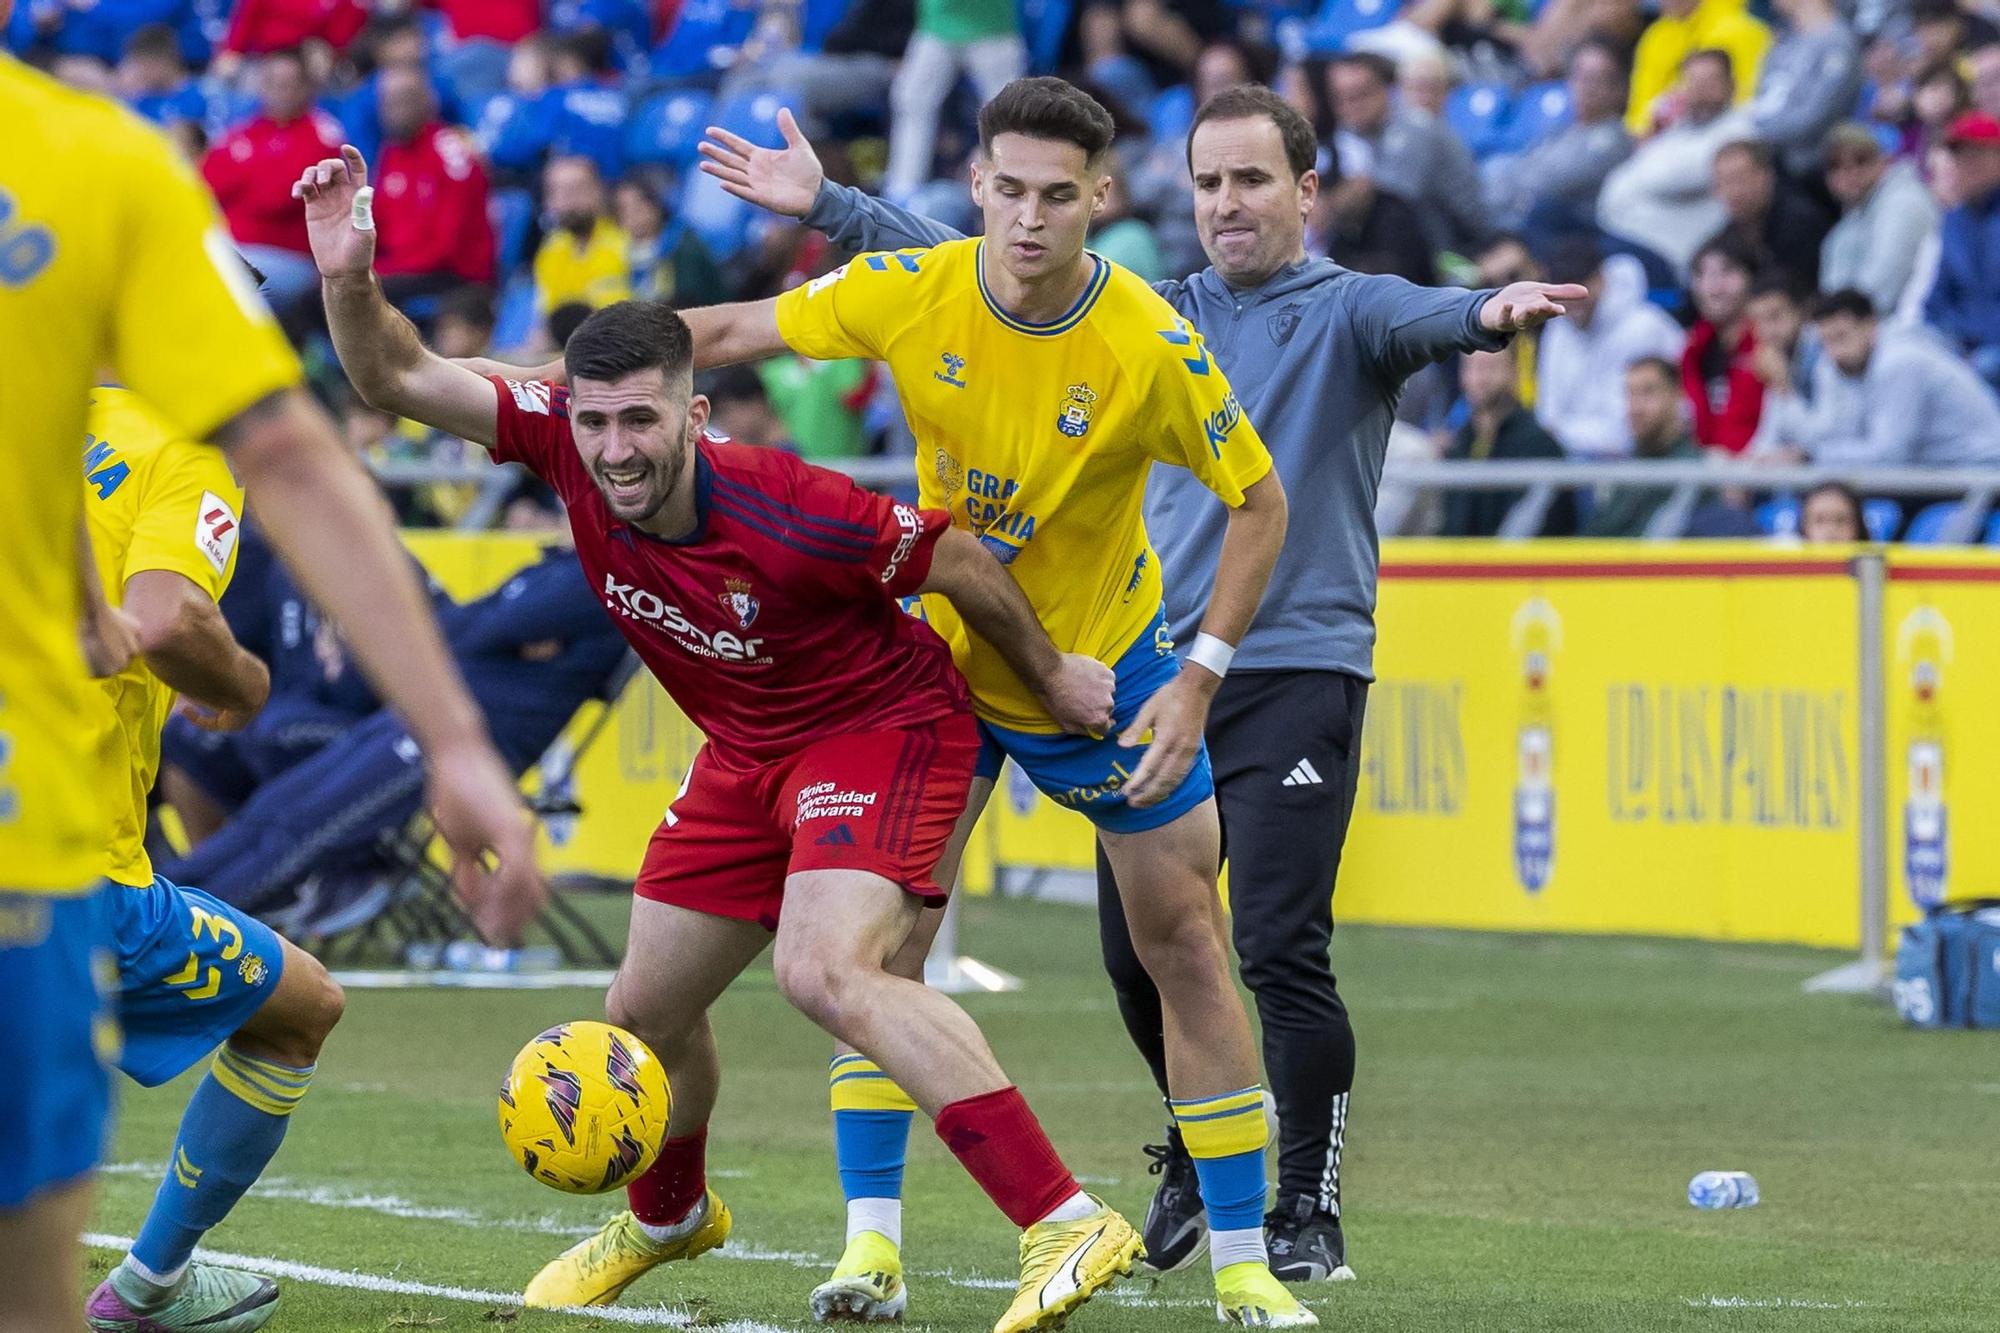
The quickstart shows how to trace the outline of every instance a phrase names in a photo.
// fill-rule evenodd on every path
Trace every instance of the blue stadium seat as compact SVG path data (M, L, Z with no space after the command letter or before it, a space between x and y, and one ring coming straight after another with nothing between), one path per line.
M1902 506L1900 501L1886 497L1872 497L1864 500L1862 504L1863 525L1871 541L1886 542L1893 540L1902 522Z
M1306 27L1305 34L1308 51L1318 55L1336 54L1345 49L1347 39L1354 34L1381 26L1391 21L1400 9L1401 0L1325 0L1319 11Z
M645 71L649 64L649 52L652 42L652 17L644 0L552 0L546 7L548 28L559 33L598 30L605 34L620 68L628 73Z
M1920 545L1933 545L1941 543L1942 530L1956 515L1960 507L1960 501L1948 500L1927 505L1912 518L1903 538L1906 543Z
M1444 119L1475 156L1483 158L1504 148L1504 131L1511 109L1511 91L1504 83L1494 82L1467 83L1453 89L1446 102Z
M494 346L503 348L523 346L534 333L536 317L536 296L532 277L523 271L508 279L496 303L496 319L493 338Z
M2000 510L1989 517L1984 536L1984 544L1991 546L2000 546Z
M637 107L625 126L625 155L629 165L661 164L682 170L696 161L696 149L710 120L713 98L700 89L683 89L656 94Z
M690 173L682 191L676 217L695 232L717 259L725 260L741 251L749 240L761 210L726 193L715 179L701 172ZM777 112L790 104L780 93L741 93L716 105L711 122L759 145L776 148L783 143L776 122Z
M804 0L800 50L809 53L816 53L821 50L826 36L846 15L852 4L852 0Z
M512 93L503 93L486 101L474 123L474 133L491 164L502 172L525 173L535 170L548 149L554 130L554 105L549 95L527 97Z
M1550 81L1533 85L1523 90L1514 101L1511 112L1502 130L1502 150L1517 152L1526 150L1569 124L1573 110L1566 82Z
M1157 95L1146 110L1146 117L1156 142L1175 143L1185 138L1191 128L1195 109L1194 94L1191 85L1178 85Z
M1064 38L1068 30L1073 8L1072 0L1021 0L1020 9L1023 36L1029 48L1032 73L1041 74L1054 73L1060 60Z
M1785 495L1765 502L1757 506L1755 514L1758 525L1767 534L1781 537L1796 536L1799 530L1800 506L1796 497Z
M530 244L534 229L536 209L533 193L524 187L494 189L489 196L489 218L496 239L498 267L502 273L510 272L532 260Z
M480 40L461 43L441 54L435 62L435 75L444 87L447 101L461 108L481 108L493 97L506 91L506 74L512 49L497 42Z
M729 0L686 0L671 31L651 54L650 71L653 78L666 80L718 77L753 30L756 14L755 6L737 4Z

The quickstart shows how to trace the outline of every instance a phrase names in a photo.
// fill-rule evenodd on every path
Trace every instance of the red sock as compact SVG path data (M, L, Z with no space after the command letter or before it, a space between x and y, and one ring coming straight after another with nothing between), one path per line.
M683 1220L703 1198L706 1191L705 1164L706 1125L690 1136L665 1140L659 1157L648 1171L630 1183L627 1189L629 1205L639 1221L652 1225L665 1226Z
M945 1105L935 1119L935 1131L980 1186L1015 1225L1024 1229L1043 1219L1079 1191L1077 1183L1058 1156L1018 1089L1011 1086Z

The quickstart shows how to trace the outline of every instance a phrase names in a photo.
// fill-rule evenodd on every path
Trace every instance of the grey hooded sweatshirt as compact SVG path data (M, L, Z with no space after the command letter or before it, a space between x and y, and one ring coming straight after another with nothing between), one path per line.
M1289 532L1258 613L1238 649L1234 670L1336 670L1371 680L1378 552L1373 512L1396 401L1409 374L1457 352L1498 349L1507 339L1482 327L1478 314L1493 292L1422 288L1394 276L1358 274L1321 258L1288 265L1258 288L1237 291L1209 267L1189 278L1155 283L1155 289L1202 334L1272 456L1291 508ZM1229 510L1190 471L1156 466L1148 485L1144 521L1161 563L1168 621L1176 643L1187 646L1198 630L1218 564ZM929 246L959 238L958 232L828 181L803 220L845 248L860 251Z

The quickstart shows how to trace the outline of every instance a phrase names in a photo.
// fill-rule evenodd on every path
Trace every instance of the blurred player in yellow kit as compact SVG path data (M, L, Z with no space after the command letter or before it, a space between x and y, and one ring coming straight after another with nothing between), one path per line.
M124 1038L118 1068L144 1086L157 1086L185 1072L226 1041L188 1105L155 1202L129 1253L92 1295L85 1316L94 1333L250 1333L275 1314L278 1290L270 1278L191 1261L192 1250L266 1168L313 1076L320 1047L341 1013L341 993L320 963L233 906L155 875L145 849L147 798L160 764L160 733L178 693L198 725L230 729L248 722L269 696L269 674L263 663L235 642L217 604L234 571L244 499L221 453L183 439L130 390L100 386L92 395L83 466L86 518L104 596L131 618L141 657L99 685L96 715L102 798L112 825L105 872L111 883L111 923L119 976L116 1016Z
M325 418L297 388L298 366L220 228L212 202L166 142L122 107L69 89L0 55L0 117L9 141L0 156L0 525L12 547L0 579L0 1046L11 1062L0 1096L0 1333L55 1333L84 1327L76 1302L89 1173L103 1150L111 1097L104 1060L114 1055L112 905L102 874L111 825L93 747L92 704L79 637L85 606L78 455L91 386L107 373L144 397L182 438L218 442L257 501L271 540L310 596L336 618L383 693L414 724L430 770L430 798L482 927L495 937L516 935L541 899L529 828L516 791L452 665L394 535L388 512Z

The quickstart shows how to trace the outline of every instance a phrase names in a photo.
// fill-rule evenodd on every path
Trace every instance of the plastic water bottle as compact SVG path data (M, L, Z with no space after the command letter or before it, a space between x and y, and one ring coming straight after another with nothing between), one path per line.
M1748 1173L1740 1171L1703 1171L1692 1178L1687 1189L1688 1202L1694 1207L1704 1209L1748 1208L1757 1205L1760 1197L1757 1181Z
M460 972L513 973L552 969L560 963L557 950L548 947L494 948L472 941L458 940L445 945L441 960L443 969Z

